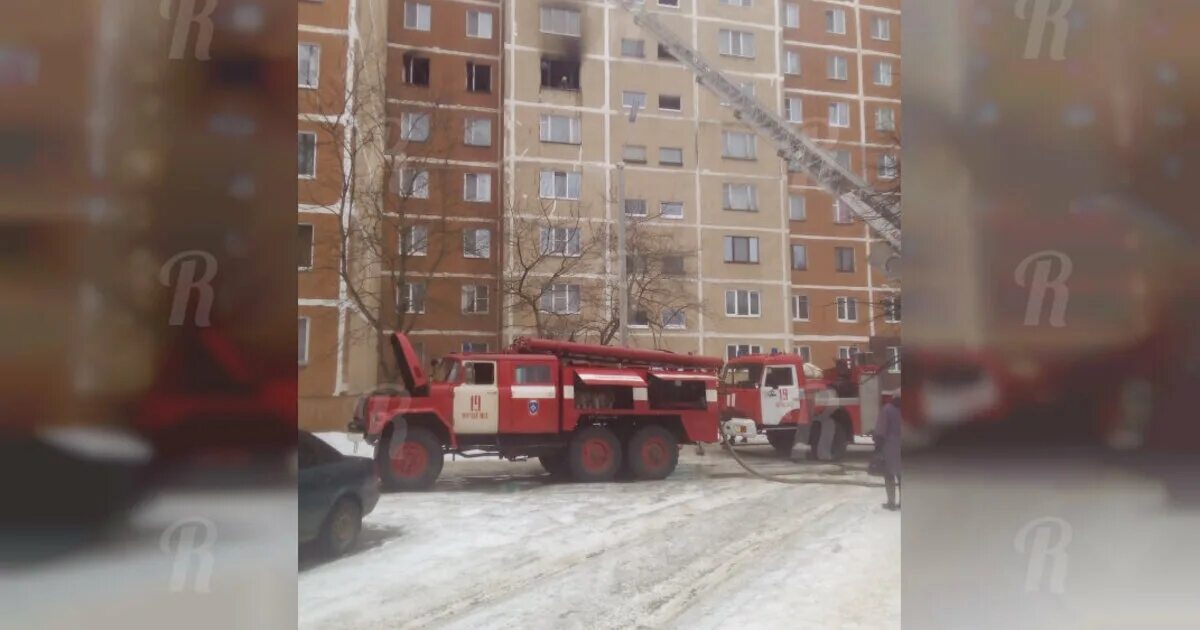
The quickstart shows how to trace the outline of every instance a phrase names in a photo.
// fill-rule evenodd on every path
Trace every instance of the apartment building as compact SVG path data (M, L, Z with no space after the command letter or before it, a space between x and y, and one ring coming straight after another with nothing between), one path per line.
M497 348L500 319L497 273L500 184L500 2L447 0L323 0L299 2L298 65L298 350L301 426L342 427L358 394L394 377L387 336L398 329L409 334L425 360L454 351L479 351Z
M522 220L571 217L573 223L550 236L568 257L591 237L611 239L621 211L641 229L664 234L688 255L670 265L679 271L673 282L687 291L678 308L660 305L657 313L631 302L632 344L720 356L772 350L802 352L821 364L868 349L874 336L896 339L881 346L885 353L898 352L899 304L886 301L895 294L866 263L873 243L867 229L799 174L788 175L774 148L747 128L615 3L583 2L510 3L506 17L505 168L509 229L520 232ZM899 123L899 2L815 2L646 0L647 9L725 73L815 137L873 183L889 186L899 173L894 135ZM616 273L616 257L608 253L565 274L541 270L553 287L539 310L577 314L583 323L595 316L587 310L612 307L586 298L603 290L600 279ZM535 330L531 313L515 310L506 317L506 337ZM617 205L618 162L625 165L625 206Z

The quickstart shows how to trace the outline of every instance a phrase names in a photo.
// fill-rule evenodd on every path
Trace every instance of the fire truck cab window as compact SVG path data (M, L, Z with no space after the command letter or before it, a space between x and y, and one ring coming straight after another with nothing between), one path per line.
M729 365L724 368L722 379L725 384L730 386L746 388L753 387L758 387L762 373L762 366L754 365Z
M495 364L490 362L468 362L466 365L466 383L477 385L490 385L495 384Z
M518 385L527 384L552 384L550 365L519 365L515 367L515 376L514 383Z
M791 368L787 367L770 367L767 371L765 383L766 387L777 387L790 386L794 385L793 372Z
M461 366L460 362L453 360L444 360L437 365L434 377L435 382L453 383L458 381L461 375Z

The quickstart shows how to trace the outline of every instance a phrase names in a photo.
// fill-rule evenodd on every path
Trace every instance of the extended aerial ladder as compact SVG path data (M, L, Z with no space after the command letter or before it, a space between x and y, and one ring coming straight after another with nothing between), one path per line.
M600 363L635 364L672 369L694 369L716 371L723 365L722 359L703 356L678 354L666 351L599 345L525 337L518 337L513 344L513 350L522 353L541 353L552 354L562 359Z
M812 139L792 129L788 122L726 77L702 56L679 38L640 3L629 0L617 0L618 4L629 13L638 26L654 34L661 45L696 75L697 82L719 97L733 109L736 117L776 145L780 156L789 163L789 168L803 172L818 185L836 197L890 245L898 255L901 248L900 214L898 206L892 206L879 199L869 184L844 167L832 156L818 147Z

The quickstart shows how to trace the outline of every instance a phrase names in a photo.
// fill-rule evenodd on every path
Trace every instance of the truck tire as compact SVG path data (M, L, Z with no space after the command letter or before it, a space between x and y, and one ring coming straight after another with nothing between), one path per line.
M392 447L390 434L388 439L380 441L376 450L381 479L386 489L406 491L428 489L434 484L443 467L443 449L440 441L432 431L423 427L409 427L404 436L403 442Z
M576 482L596 482L611 481L621 468L622 453L620 443L616 435L608 428L597 426L590 426L577 431L569 444L567 452L567 462L571 475Z
M552 455L540 456L538 459L541 465L552 478L557 479L562 479L567 478L570 474L570 469L567 460L567 456L565 452L560 452Z
M834 438L830 446L831 461L840 461L844 459L850 439L849 434L842 423L835 418L832 422L835 430ZM813 422L810 429L808 459L817 460L817 452L823 423Z
M777 454L789 459L795 444L796 430L792 429L790 430L770 430L766 432L767 438L772 447L776 450Z
M674 470L678 462L679 454L678 440L670 431L659 425L647 425L637 430L629 440L625 455L628 469L635 479L650 480L660 480L669 476Z
M320 552L327 557L337 557L342 555L352 548L358 537L361 527L362 513L357 501L349 497L342 497L335 504L326 517L320 532L318 542Z

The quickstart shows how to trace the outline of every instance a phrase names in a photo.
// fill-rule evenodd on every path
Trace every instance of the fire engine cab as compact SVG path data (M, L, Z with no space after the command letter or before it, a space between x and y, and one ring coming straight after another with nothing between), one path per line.
M624 472L637 479L663 479L675 469L680 444L718 441L717 373L720 359L653 351L519 337L508 352L488 354L450 354L438 364L430 379L406 336L398 333L391 338L404 393L375 391L361 400L348 430L363 433L367 442L376 445L375 455L382 479L392 489L421 489L430 487L441 472L444 454L493 455L509 459L536 457L550 474L582 481L607 481Z
M723 431L728 438L764 433L772 446L782 455L789 455L797 442L809 444L809 458L825 460L840 460L856 436L867 436L874 430L881 406L878 367L864 364L854 365L848 360L838 360L829 378L822 369L795 354L746 355L732 359L723 367L719 391Z

